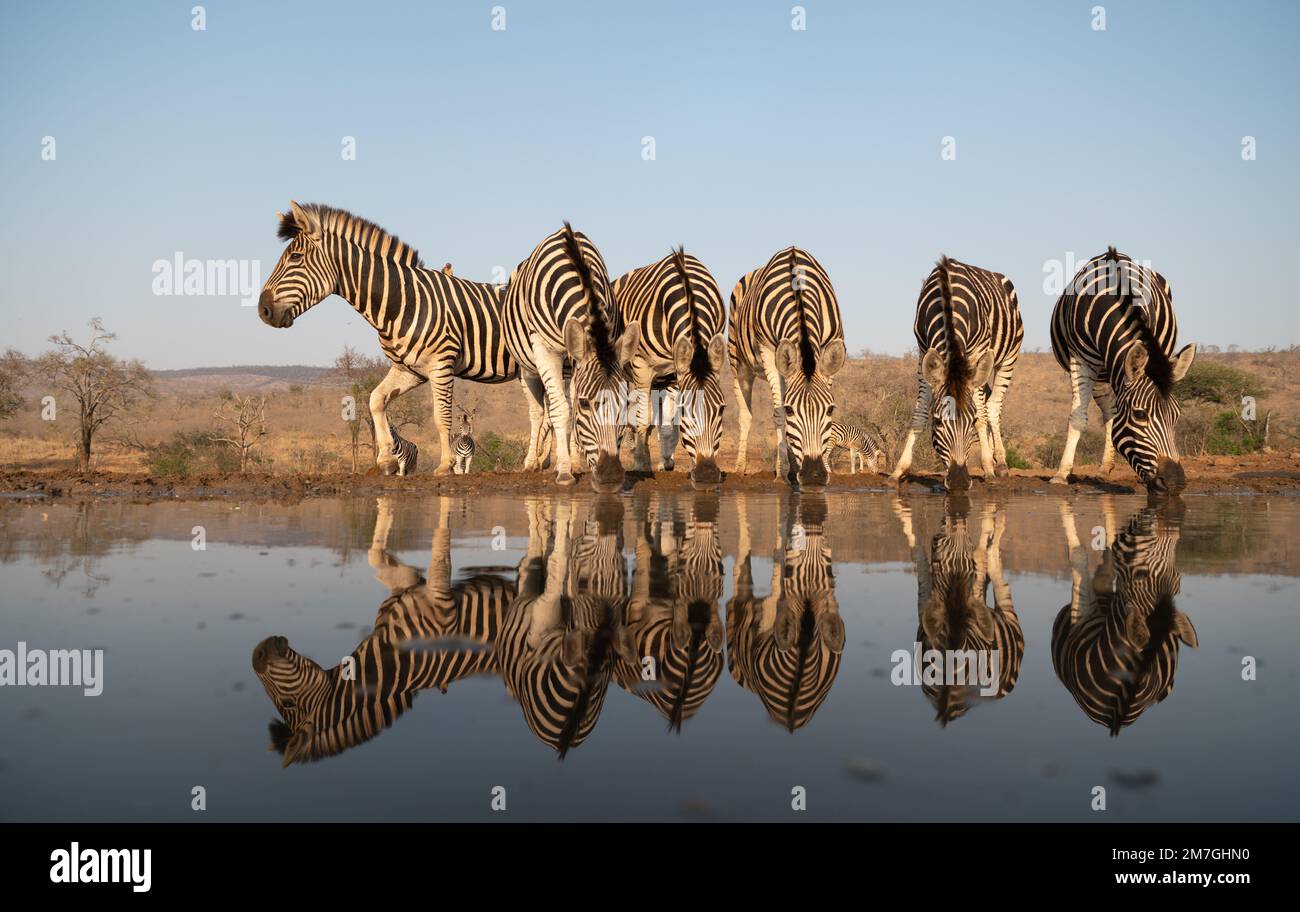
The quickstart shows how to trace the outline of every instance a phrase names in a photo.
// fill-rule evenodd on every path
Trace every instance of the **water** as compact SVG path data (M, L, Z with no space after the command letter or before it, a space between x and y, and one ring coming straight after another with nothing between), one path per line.
M1083 494L961 501L887 494L723 495L638 493L619 498L409 497L269 503L0 503L0 649L104 649L103 694L88 698L79 687L0 687L0 820L741 820L1297 820L1297 587L1300 502L1285 498L1191 498L1152 510L1143 498ZM934 687L895 684L916 641L999 656L986 685ZM349 710L339 727L302 692L291 706L273 703L250 658L260 643L266 678L282 690L324 680ZM397 665L419 670L413 700L391 685ZM325 677L356 653L356 681ZM191 810L193 788L205 789L207 811ZM1106 812L1092 811L1095 787L1105 788ZM373 690L377 662L389 683Z

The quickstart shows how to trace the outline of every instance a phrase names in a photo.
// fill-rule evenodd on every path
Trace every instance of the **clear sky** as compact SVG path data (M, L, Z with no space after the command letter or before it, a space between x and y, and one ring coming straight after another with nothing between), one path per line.
M1046 264L1090 258L1110 244L1157 267L1172 283L1183 340L1256 347L1300 342L1299 303L1288 281L1298 249L1300 2L1102 2L865 3L806 0L806 30L792 30L792 2L366 2L206 2L206 30L192 29L194 0L155 2L5 4L0 11L0 228L0 345L37 353L48 335L100 316L120 336L114 350L158 368L259 363L329 363L345 343L372 349L375 334L341 299L329 299L286 332L269 329L235 296L155 296L153 263L175 258L260 260L263 280L279 255L274 214L291 200L327 202L377 221L414 245L432 268L451 260L459 275L491 281L493 267L511 268L566 217L595 241L614 275L657 259L678 242L702 258L727 294L738 277L792 242L815 253L836 283L849 350L904 351L920 284L940 252L1008 274L1019 290L1028 348L1049 346ZM1242 160L1242 137L1255 136L1257 160ZM492 30L493 5L506 8L505 31ZM941 158L944 136L956 140L956 160ZM342 158L343 137L355 137L356 160ZM1105 31L1093 30L1096 4L1105 6ZM654 160L643 159L645 136L654 137Z

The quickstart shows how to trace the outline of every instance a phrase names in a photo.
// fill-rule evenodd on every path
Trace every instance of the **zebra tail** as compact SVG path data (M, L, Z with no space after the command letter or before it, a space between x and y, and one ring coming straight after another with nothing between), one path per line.
M701 338L698 325L693 288L691 284L685 259L684 245L680 245L672 251L672 256L675 267L684 285L686 300L690 316L690 329L693 341L697 349L705 343Z
M610 344L612 336L612 329L607 322L603 296L598 296L593 275L570 223L566 220L564 224L564 242L566 253L576 269L588 301L588 311L592 334L599 347L604 348Z

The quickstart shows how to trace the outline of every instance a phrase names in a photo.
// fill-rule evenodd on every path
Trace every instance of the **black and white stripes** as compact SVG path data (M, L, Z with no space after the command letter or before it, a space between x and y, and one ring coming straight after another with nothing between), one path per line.
M1186 484L1175 440L1175 429L1180 412L1172 387L1189 371L1196 353L1194 343L1177 350L1177 326L1169 284L1160 274L1112 248L1084 264L1056 303L1051 322L1052 349L1060 366L1071 374L1072 408L1067 439L1054 483L1067 483L1079 438L1086 425L1090 398L1097 400L1104 426L1103 474L1110 472L1117 449L1153 494L1179 493Z

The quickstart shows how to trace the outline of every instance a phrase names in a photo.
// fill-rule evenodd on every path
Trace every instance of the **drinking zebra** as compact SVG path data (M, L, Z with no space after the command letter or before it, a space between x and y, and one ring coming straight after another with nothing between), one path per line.
M997 672L997 689L991 698L1000 700L1015 688L1023 658L1025 641L1002 568L1000 545L1005 531L1006 513L993 504L983 505L976 534L967 518L968 503L964 497L946 498L943 529L929 540L914 533L912 509L896 498L893 507L913 556L918 589L918 625L916 637L923 654L935 649L945 656L945 672L949 667L948 656L961 658L965 684L949 681L934 683L922 682L922 690L934 708L941 727L966 714L972 699L979 699L978 665L981 654ZM987 589L992 582L993 606L987 604Z
M453 466L450 442L453 379L459 378L488 383L501 383L519 377L519 369L506 347L502 322L502 291L494 285L467 281L424 267L416 250L373 223L345 211L318 204L301 205L291 201L289 213L280 215L278 236L288 243L259 297L259 317L270 326L288 329L301 314L334 293L345 299L378 331L380 347L393 366L371 394L369 404L375 428L376 462L386 475L414 469L416 448L407 441L409 457L399 457L386 413L390 401L429 381L433 396L433 417L439 435L440 459L436 474L449 474Z
M627 611L627 624L632 640L634 661L620 660L615 667L615 677L620 686L654 706L668 722L670 731L680 731L683 721L693 718L713 690L722 673L724 631L718 611L723 589L723 555L717 527L718 499L712 493L697 492L686 516L678 519L675 497L651 505L649 496L637 498L635 513L640 534L636 545L632 592Z
M1063 502L1059 508L1070 555L1072 582L1071 602L1060 611L1053 625L1051 640L1052 662L1057 675L1087 716L1115 735L1172 692L1181 643L1196 649L1199 640L1190 619L1175 607L1174 598L1181 585L1175 560L1180 518L1176 509L1147 507L1136 512L1116 535L1113 498L1104 498L1108 546L1096 571L1088 578L1088 554L1080 543L1071 505Z
M847 448L850 458L850 474L856 474L858 468L874 473L878 471L880 460L885 459L886 455L877 435L861 427L838 422L832 422L827 440L827 454L828 469L835 451Z
M665 392L659 426L659 470L673 469L673 456L679 435L692 462L691 479L694 484L716 485L722 478L715 461L720 443L724 407L720 379L725 351L725 309L717 283L699 260L678 248L665 258L619 277L611 286L625 325L640 325L640 346L630 367L633 395L631 408L635 425L634 466L637 471L649 471L649 438L652 414L651 389L662 384Z
M1005 276L942 256L923 284L916 310L914 333L921 356L918 366L918 391L912 422L891 478L898 482L911 465L913 448L917 435L929 426L936 456L945 469L945 488L959 493L971 487L966 465L969 447L978 438L981 462L986 479L1008 472L1000 422L1001 412L1023 339L1023 326L1013 285Z
M513 272L505 293L504 325L507 348L519 366L523 386L529 398L530 438L524 469L537 468L544 405L555 436L558 484L573 484L570 432L571 409L564 382L565 356L572 361L573 429L581 456L585 458L595 490L610 492L620 490L624 476L619 456L619 417L625 397L627 366L638 349L641 327L632 323L624 332L602 259L594 244L568 224L548 237Z
M766 265L747 274L738 281L731 295L728 345L739 412L740 434L736 467L737 474L745 471L754 379L761 372L769 385L777 437L776 476L811 487L825 486L828 474L823 454L835 405L831 378L844 366L846 354L838 304L829 277L819 262L808 252L792 246L773 255Z
M1101 411L1104 428L1103 474L1110 474L1117 449L1152 494L1179 493L1186 483L1175 441L1175 429L1180 412L1172 387L1188 373L1196 354L1193 343L1176 352L1177 328L1170 287L1162 275L1112 248L1085 263L1057 301L1051 321L1052 348L1059 365L1071 375L1072 408L1065 447L1053 483L1067 484L1080 434L1087 426L1089 399L1095 399Z
M835 594L831 548L822 531L827 506L821 494L799 496L796 523L787 523L784 536L778 535L768 597L755 596L752 573L750 537L744 495L738 498L740 538L733 574L734 594L726 610L726 637L729 669L736 683L757 695L772 719L792 732L806 725L825 701L838 673L846 635Z
M475 452L476 446L472 433L472 420L470 415L462 411L462 426L461 430L454 439L452 445L455 462L455 474L469 474L471 470L471 465Z
M497 670L492 646L502 618L516 594L512 583L492 574L478 574L454 584L451 579L450 534L447 524L449 499L441 498L439 526L435 533L427 577L392 558L386 544L392 521L391 503L381 498L369 559L377 577L391 592L378 609L373 631L337 667L328 670L293 650L284 636L268 637L252 651L252 668L281 716L270 723L271 749L281 754L283 766L330 757L377 736L411 706L418 692L435 688L445 693L450 684L467 677Z

